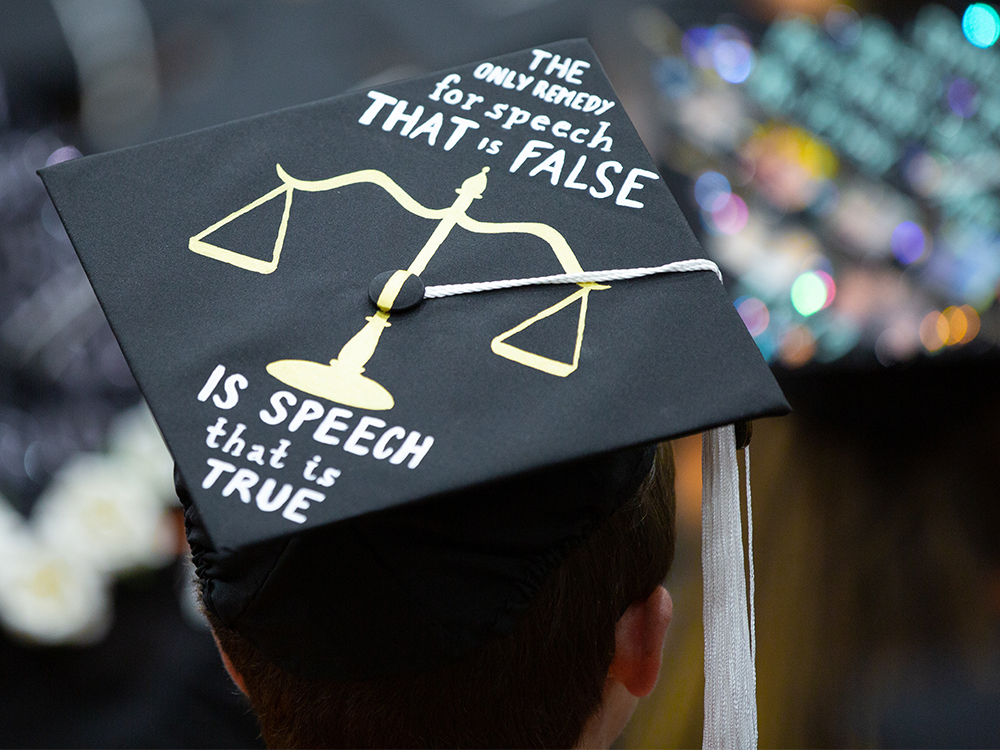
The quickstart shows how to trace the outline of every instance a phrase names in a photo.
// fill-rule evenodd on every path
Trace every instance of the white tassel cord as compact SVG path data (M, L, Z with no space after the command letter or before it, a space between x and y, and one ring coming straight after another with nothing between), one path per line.
M593 283L623 280L663 273L675 273L699 271L713 271L722 282L722 275L717 265L708 259L693 259L670 263L661 266L626 269L617 269L516 279L428 286L424 292L424 298L429 299L471 293L535 285L581 283Z
M729 425L703 433L703 496L702 559L704 582L705 674L705 714L703 748L742 750L757 746L757 726L754 627L748 624L746 584L740 508L740 484L733 425Z
M754 696L756 696L756 675L755 671L756 657L755 614L755 590L753 548L753 530L750 473L750 447L748 443L744 448L745 468L745 491L747 515L747 545L749 584L750 632L751 661L753 669L753 680Z

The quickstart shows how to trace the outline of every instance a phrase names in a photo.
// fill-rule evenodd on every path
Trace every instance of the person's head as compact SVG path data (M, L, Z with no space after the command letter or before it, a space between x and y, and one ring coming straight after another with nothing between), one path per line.
M545 552L547 570L538 569L537 581L522 576L518 587L531 590L510 629L489 636L457 660L430 669L389 673L365 679L307 678L276 664L236 627L225 624L210 600L205 607L231 674L250 699L261 723L263 736L270 746L566 746L612 742L627 720L638 696L648 693L656 683L664 633L670 618L670 598L661 586L674 555L673 463L669 445L662 445L653 466L636 491L634 481L619 505L569 544L565 540ZM487 496L486 502L507 502L515 514L533 500L523 489L532 479L507 483L500 494ZM440 501L443 506L476 500L474 491ZM284 622L288 638L296 638L301 630L293 617ZM555 476L540 480L544 493L559 492ZM337 575L336 569L315 570L318 583ZM432 507L423 509L435 520L451 514ZM385 593L379 586L366 593L374 601ZM373 609L385 611L385 602L373 601ZM364 612L355 613L359 624L368 618Z

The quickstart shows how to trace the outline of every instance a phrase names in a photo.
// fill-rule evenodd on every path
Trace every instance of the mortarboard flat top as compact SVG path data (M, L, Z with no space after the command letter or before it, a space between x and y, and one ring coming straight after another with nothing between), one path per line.
M785 400L715 275L703 270L600 283L530 286L418 301L424 287L657 265L703 255L588 45L567 41L137 147L55 165L41 174L216 547L234 548L580 458L786 410Z

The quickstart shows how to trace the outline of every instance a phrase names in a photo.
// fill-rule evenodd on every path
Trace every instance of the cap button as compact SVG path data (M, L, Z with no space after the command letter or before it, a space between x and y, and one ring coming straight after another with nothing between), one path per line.
M424 285L420 277L408 271L399 270L381 273L374 277L369 287L369 296L371 300L381 311L385 312L405 310L414 307L424 300Z

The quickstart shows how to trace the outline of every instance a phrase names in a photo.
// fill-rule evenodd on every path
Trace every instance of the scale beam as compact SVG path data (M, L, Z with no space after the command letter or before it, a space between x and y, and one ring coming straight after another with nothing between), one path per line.
M565 273L582 273L583 269L563 236L554 228L546 224L529 222L484 222L468 217L467 211L474 201L482 198L487 186L489 167L466 179L456 191L457 197L451 206L441 209L430 209L415 200L386 174L377 170L361 170L326 179L312 181L293 178L277 163L276 171L283 184L190 238L189 247L193 252L257 273L270 274L277 269L284 243L294 191L322 192L362 183L375 184L382 188L405 210L423 218L437 220L437 226L406 270L393 273L377 297L377 312L366 318L366 324L344 344L337 356L326 363L294 359L278 360L267 364L267 372L280 381L312 395L346 405L373 410L392 409L395 401L387 389L363 373L376 350L384 330L390 327L389 318L399 292L408 277L421 274L456 226L478 234L528 234L538 237L548 244ZM491 350L496 354L517 363L555 376L566 377L578 368L590 292L610 287L585 281L567 297L492 339ZM262 260L213 245L204 238L232 221L282 194L286 197L283 214L270 259ZM518 348L506 342L508 338L578 301L580 306L573 357L569 363Z

